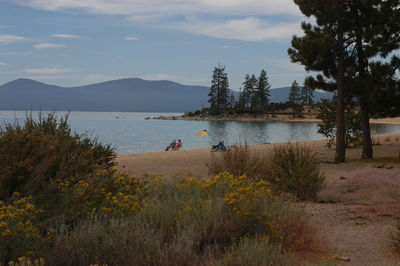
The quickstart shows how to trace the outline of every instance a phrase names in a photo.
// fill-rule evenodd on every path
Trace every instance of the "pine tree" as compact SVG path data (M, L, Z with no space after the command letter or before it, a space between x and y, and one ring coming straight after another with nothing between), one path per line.
M293 117L297 117L295 116L299 113L301 96L300 93L300 88L296 80L294 82L293 80L291 87L289 91L288 100L288 102L293 111Z
M293 62L304 64L306 71L317 71L321 73L316 78L312 77L308 77L305 82L305 86L332 91L337 91L336 129L336 145L335 162L345 162L346 143L345 145L344 106L345 90L344 86L345 82L345 62L349 59L349 54L345 47L344 22L346 6L344 0L326 0L322 1L306 0L295 0L295 2L300 8L303 14L309 17L313 15L316 19L316 26L303 22L301 26L306 36L300 37L294 36L292 39L292 47L288 51L290 57Z
M236 103L234 94L233 93L232 91L229 98L229 108L231 108L231 109L235 107Z
M227 75L225 71L225 66L218 64L218 66L214 68L212 78L210 91L208 95L209 97L210 108L213 109L224 109L228 107L229 105L229 84Z
M310 88L304 85L305 86L301 87L300 97L301 99L301 105L305 105L308 106L313 105L314 101L313 103L314 92L313 89Z
M253 101L254 105L253 107L257 109L265 110L268 105L270 101L270 89L271 85L270 85L268 80L267 73L264 69L262 69L259 77L257 85L254 90Z
M243 105L246 108L250 108L252 107L252 103L254 88L256 84L257 80L255 76L254 75L250 76L248 73L245 77L245 81L243 83L244 86L242 91L241 93L241 97Z

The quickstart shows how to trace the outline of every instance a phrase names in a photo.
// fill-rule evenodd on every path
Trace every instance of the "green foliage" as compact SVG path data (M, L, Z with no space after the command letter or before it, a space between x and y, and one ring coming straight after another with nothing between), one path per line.
M336 134L336 102L328 100L324 100L318 105L319 111L317 116L322 122L318 124L318 132L328 139L327 144L328 147L331 148L335 142ZM345 144L348 145L357 142L360 138L362 134L362 128L360 116L356 110L354 105L348 104L345 109Z
M291 193L297 196L298 199L303 200L315 200L318 192L323 188L325 177L320 171L319 166L319 162L316 156L312 151L310 147L302 146L298 144L287 143L289 144L278 145L274 146L274 151L270 161L270 178L268 179L279 191Z

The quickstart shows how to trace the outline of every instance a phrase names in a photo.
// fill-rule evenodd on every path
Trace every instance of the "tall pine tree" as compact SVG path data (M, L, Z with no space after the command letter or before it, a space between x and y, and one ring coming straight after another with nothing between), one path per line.
M300 89L299 85L296 80L294 82L293 80L291 87L289 91L288 100L288 102L293 111L293 117L296 117L299 113L299 111L301 107L300 102L301 102L301 98Z
M253 104L254 104L253 108L264 110L266 109L270 101L270 91L271 85L270 85L268 80L267 73L264 69L262 69L259 77L257 85L254 90L253 99Z
M294 36L292 39L292 47L288 51L291 58L292 62L300 63L304 65L307 71L317 71L321 73L316 78L310 77L306 78L305 86L322 89L329 91L337 91L336 130L336 145L335 162L344 162L346 149L344 117L345 80L346 62L349 58L349 54L345 46L345 36L344 32L346 11L347 6L344 0L326 0L322 1L308 0L295 0L295 2L300 8L303 14L309 17L313 15L316 19L316 26L303 22L301 26L306 36L300 37Z
M210 108L213 109L223 109L228 108L229 104L229 84L227 75L225 71L225 66L218 64L218 66L214 68L211 82L211 86L209 94L208 93L209 98L208 102L210 103Z

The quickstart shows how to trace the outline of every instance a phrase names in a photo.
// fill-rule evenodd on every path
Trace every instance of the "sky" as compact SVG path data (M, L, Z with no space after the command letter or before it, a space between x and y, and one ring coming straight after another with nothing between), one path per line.
M302 66L291 63L287 53L293 34L301 35L300 22L306 20L292 0L0 0L0 85L18 78L29 78L50 84L69 87L94 83L115 79L136 77L151 80L171 80L182 84L209 86L213 68L219 64L225 65L231 89L238 90L247 74L259 75L262 68L266 70L271 84L273 88L289 86L295 80L302 82L307 74Z

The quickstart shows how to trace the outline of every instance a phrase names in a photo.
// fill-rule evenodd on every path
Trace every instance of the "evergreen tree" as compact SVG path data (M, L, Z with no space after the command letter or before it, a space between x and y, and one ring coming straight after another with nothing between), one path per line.
M329 91L337 91L336 124L336 145L335 162L344 162L346 149L345 138L344 114L345 82L345 63L351 57L344 43L345 39L344 29L345 25L346 10L347 6L344 0L326 0L322 1L308 0L295 0L295 2L300 8L303 14L315 17L317 26L313 26L309 23L302 22L302 26L305 36L301 37L294 36L292 39L292 47L288 51L291 58L292 62L300 63L304 65L307 71L317 71L321 73L316 78L312 77L308 77L304 85L314 89L317 88Z
M305 86L301 87L300 97L301 99L301 105L306 105L308 106L313 105L314 101L313 103L314 92L313 89L310 88L304 85Z
M223 109L228 107L229 105L229 84L227 75L225 71L225 66L218 64L218 66L214 68L212 78L210 91L208 95L209 97L210 108L213 109Z
M229 108L233 108L232 109L235 107L236 103L235 98L233 92L231 92L229 99Z
M257 80L254 75L250 76L251 75L247 74L246 73L245 80L243 83L244 86L242 91L241 94L241 98L243 105L243 107L247 108L251 108L252 104L253 94L255 85L257 81Z
M257 104L257 96L256 92L258 81L258 80L254 74L252 74L249 80L250 98L250 108L255 109Z
M267 73L264 69L262 69L259 77L257 85L255 88L253 98L254 108L265 110L268 105L270 101L270 89L271 85L270 85L268 80Z
M301 107L300 102L301 101L300 88L297 82L298 81L293 81L291 87L289 91L288 100L289 106L292 108L293 112L293 117L296 117L297 113L298 114Z

